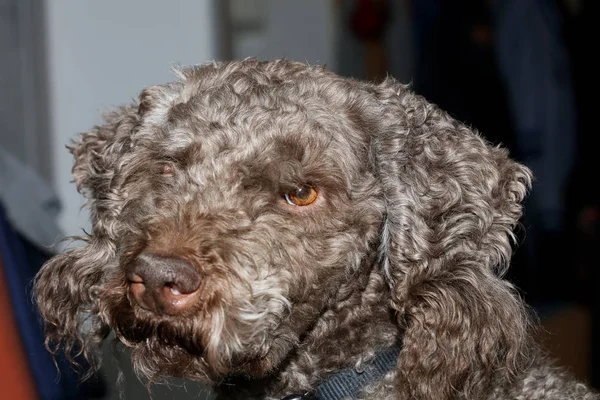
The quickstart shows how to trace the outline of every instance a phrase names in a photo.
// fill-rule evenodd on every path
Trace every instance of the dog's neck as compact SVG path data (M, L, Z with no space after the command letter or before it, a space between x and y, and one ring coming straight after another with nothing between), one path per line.
M240 378L231 379L217 389L222 399L278 399L293 393L303 393L312 389L334 372L353 367L360 368L361 363L369 361L374 355L375 351L388 348L399 340L399 331L392 311L389 306L389 289L376 266L370 275L358 277L340 288L339 292L343 299L333 299L320 318L277 370L267 377L255 380Z

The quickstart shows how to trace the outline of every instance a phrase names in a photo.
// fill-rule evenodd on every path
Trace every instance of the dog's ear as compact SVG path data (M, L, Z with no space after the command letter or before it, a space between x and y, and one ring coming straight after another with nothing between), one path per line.
M46 347L54 355L61 350L69 361L86 372L85 379L99 367L99 349L101 343L109 333L109 327L102 321L96 299L99 294L98 286L103 273L110 260L107 256L106 248L89 240L87 244L55 256L45 264L35 278L33 288L33 296L45 326L46 340ZM87 361L87 366L82 366L81 355Z
M91 131L81 134L68 148L74 156L75 161L72 171L78 191L89 199L93 198L106 187L113 175L118 161L119 155L131 145L131 134L139 118L137 105L120 108L105 115L105 124L94 127Z
M507 151L486 142L476 133L395 81L388 79L377 88L377 132L373 140L373 153L386 203L386 216L382 227L381 254L384 271L391 285L392 303L405 330L403 348L398 361L398 383L410 393L409 398L437 400L460 398L480 398L497 380L509 380L527 363L528 343L528 319L526 310L511 284L501 279L511 256L512 231L521 216L522 202L531 183L530 170L508 158Z
M105 116L105 124L79 136L69 148L75 158L73 175L78 188L89 200L88 205L93 223L92 234L79 239L85 241L84 245L55 256L45 264L37 275L34 282L34 297L46 328L46 345L51 352L64 351L67 358L75 364L80 355L87 359L91 367L89 371L93 371L97 360L95 351L102 340L108 333L108 326L102 322L96 301L105 269L110 267L114 249L108 241L108 232L111 224L99 222L102 214L113 212L110 201L115 195L111 188L111 182L119 165L122 154L127 151L131 145L131 136L139 118L137 105L121 108Z
M94 127L91 131L81 134L68 148L75 157L75 161L72 171L78 191L91 200L100 198L109 191L112 177L127 159L124 155L133 147L133 135L139 133L147 137L148 133L152 134L153 130L149 129L143 132L142 126L157 126L165 123L174 99L182 85L176 82L168 85L152 86L143 90L136 101L127 106L123 106L104 115L104 124ZM92 212L94 207L90 206Z

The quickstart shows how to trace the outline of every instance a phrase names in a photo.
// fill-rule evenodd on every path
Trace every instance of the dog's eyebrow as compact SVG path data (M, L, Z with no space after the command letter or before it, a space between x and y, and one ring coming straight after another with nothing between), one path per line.
M172 151L167 151L163 153L163 156L183 166L190 165L196 162L202 161L204 157L204 152L203 147L201 142L197 141L193 141L187 146L183 148Z
M179 152L184 151L195 143L196 139L194 132L188 129L178 128L172 128L164 131L161 136L160 145L162 149L165 153L172 153L174 154Z

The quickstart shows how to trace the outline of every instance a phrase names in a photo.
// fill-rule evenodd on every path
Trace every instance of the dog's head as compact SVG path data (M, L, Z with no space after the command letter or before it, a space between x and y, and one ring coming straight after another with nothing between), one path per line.
M46 320L49 346L93 358L92 349L113 329L120 341L131 347L137 372L152 378L169 374L213 382L236 370L262 377L278 366L325 311L351 290L358 277L377 271L390 283L390 303L405 331L397 378L418 397L451 395L455 390L474 393L486 386L501 368L507 377L523 362L526 322L521 306L510 285L498 278L510 257L510 233L520 217L522 200L531 179L528 170L510 160L504 150L487 145L477 134L392 80L377 85L345 79L318 68L286 61L262 62L247 60L223 64L212 64L181 70L177 82L144 90L138 101L107 116L106 123L81 136L71 149L76 160L73 170L78 189L88 198L93 227L84 245L52 258L36 278L35 291L42 316Z

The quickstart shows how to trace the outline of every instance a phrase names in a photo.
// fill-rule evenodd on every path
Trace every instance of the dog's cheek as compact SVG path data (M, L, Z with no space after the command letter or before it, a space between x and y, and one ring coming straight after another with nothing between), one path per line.
M272 237L270 245L274 258L272 267L273 271L280 279L279 285L283 285L283 292L291 304L312 303L315 309L321 309L327 298L334 298L340 286L357 274L366 273L365 261L377 245L378 232L382 213L377 203L369 204L348 202L340 204L337 208L329 208L320 215L300 220L297 215L276 228L277 235Z
M245 348L239 350L242 355L254 354L253 358L244 364L251 367L251 371L242 371L258 377L277 367L293 348L300 343L304 334L313 327L315 322L329 305L338 301L339 296L347 296L358 281L356 274L368 273L360 269L365 265L366 254L375 254L368 249L375 244L373 239L377 234L378 224L377 213L373 213L372 218L353 220L351 224L341 224L342 218L339 218L337 226L322 224L319 229L314 228L309 231L300 229L295 230L282 226L265 249L271 249L273 258L270 264L262 269L262 275L251 281L252 292L251 305L242 313L235 313L247 321L252 320L249 329ZM239 327L244 325L238 325L237 334L241 334Z

